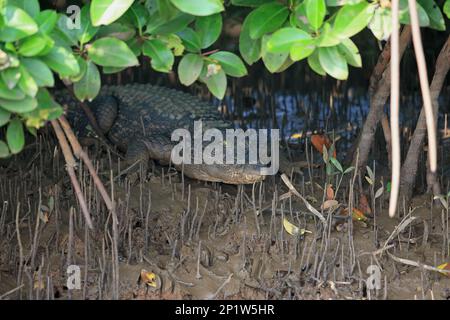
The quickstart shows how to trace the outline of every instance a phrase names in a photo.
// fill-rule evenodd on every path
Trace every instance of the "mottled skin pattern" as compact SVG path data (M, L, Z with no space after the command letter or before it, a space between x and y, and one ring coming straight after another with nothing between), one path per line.
M99 125L107 139L125 153L128 166L141 160L146 167L149 159L157 160L165 164L169 164L172 147L177 143L171 141L171 134L175 129L184 128L192 132L195 120L203 120L203 130L210 128L216 128L222 130L233 127L232 123L224 120L216 108L191 95L168 88L139 84L117 86L104 86L97 98L89 104ZM264 176L260 175L258 165L227 165L185 164L176 168L182 170L185 175L195 179L233 184L247 184L263 180ZM88 121L77 101L65 92L58 92L54 94L58 102L68 107L67 118L79 136L85 136L89 133L88 126Z

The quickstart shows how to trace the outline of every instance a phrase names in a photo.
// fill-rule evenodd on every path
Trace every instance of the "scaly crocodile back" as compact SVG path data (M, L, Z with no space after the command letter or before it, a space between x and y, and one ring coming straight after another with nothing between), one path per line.
M127 85L104 86L96 99L89 103L100 126L109 140L120 148L125 148L132 138L154 135L164 135L170 138L170 134L176 129L181 128L192 130L194 121L203 120L204 129L209 128L227 129L233 127L231 122L225 121L216 108L194 96L177 90L145 84L129 84ZM68 106L67 112L69 120L80 135L85 135L88 122L80 107L78 102L64 91L58 91L55 95L58 102ZM116 100L117 112L108 101L112 97Z

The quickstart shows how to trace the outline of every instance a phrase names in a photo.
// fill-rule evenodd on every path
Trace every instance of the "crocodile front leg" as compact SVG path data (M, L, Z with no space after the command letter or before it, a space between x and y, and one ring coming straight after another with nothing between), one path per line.
M129 144L127 149L126 154L124 165L127 172L127 177L134 183L139 176L139 169L142 168L144 176L146 176L148 169L148 164L150 156L147 147L142 139L135 139Z

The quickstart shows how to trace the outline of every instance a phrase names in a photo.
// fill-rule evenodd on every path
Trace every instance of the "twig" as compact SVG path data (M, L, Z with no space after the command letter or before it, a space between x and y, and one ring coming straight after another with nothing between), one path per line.
M395 261L404 264L421 268L426 270L439 272L441 273L450 274L450 270L447 270L441 269L428 265L408 259L402 258L397 257L392 254L388 252L387 251L388 256L394 260Z
M69 145L65 136L57 120L51 120L51 123L56 135L62 150L66 163L66 169L68 173L72 183L76 195L80 205L81 210L85 218L87 224L90 229L93 229L92 221L87 207L86 202L79 183L76 177L74 168L76 167L76 163Z
M304 203L310 212L317 216L326 228L327 224L327 222L323 215L310 204L295 188L292 184L288 177L283 173L281 177L283 181L292 193L301 199Z
M232 272L222 284L210 298L209 298L210 300L215 299L222 289L230 282L233 275L233 273Z
M417 65L418 67L419 77L423 101L423 106L425 111L427 128L428 135L430 171L435 174L437 167L437 153L436 130L430 91L425 58L423 48L420 31L419 21L416 2L415 0L408 0L409 6L409 10L411 19L412 35L413 42Z
M66 135L72 147L74 155L85 163L93 180L103 199L106 205L109 210L113 210L114 207L110 197L103 184L99 178L93 165L87 154L85 153L80 144L64 115L58 119L58 120Z
M2 300L7 296L19 290L24 287L24 284L21 284L21 285L5 293L0 296L0 300Z

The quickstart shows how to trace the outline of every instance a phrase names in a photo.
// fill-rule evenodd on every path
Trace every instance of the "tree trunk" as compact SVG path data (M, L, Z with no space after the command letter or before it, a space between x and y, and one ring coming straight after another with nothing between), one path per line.
M390 53L388 56L387 51L390 51L390 46L386 45L378 61L371 78L371 82L369 91L370 95L370 108L360 135L358 145L359 153L358 170L364 170L374 138L377 126L383 115L383 110L390 93L391 80L390 78ZM407 24L403 29L400 38L400 45L399 52L401 58L405 50L411 40L411 27ZM356 155L353 158L353 164L356 165ZM380 78L379 75L382 71L382 75ZM386 57L389 57L387 61Z
M424 143L427 133L425 110L422 108L408 151L406 158L401 171L401 196L408 203L412 196L412 191L415 183L419 160L420 153L422 152ZM435 122L437 125L438 111L438 98L447 74L450 68L450 37L449 37L443 47L436 61L435 71L430 88ZM427 178L428 190L436 194L440 194L440 186L435 173L434 175L428 170Z

